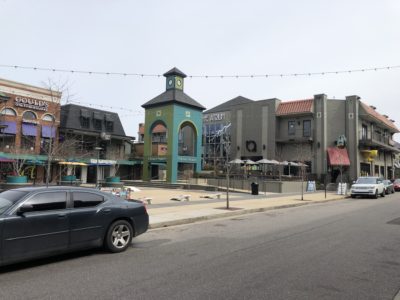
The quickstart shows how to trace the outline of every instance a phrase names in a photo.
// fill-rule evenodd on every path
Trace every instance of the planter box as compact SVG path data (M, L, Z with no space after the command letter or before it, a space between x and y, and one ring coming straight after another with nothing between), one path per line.
M119 183L120 181L120 177L118 176L114 176L110 177L107 177L106 180L107 183Z
M7 176L6 179L6 183L13 184L25 184L29 181L28 180L27 176Z

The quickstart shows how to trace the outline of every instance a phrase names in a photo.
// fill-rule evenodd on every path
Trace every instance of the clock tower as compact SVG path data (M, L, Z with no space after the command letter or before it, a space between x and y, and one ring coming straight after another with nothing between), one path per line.
M172 69L163 75L166 77L166 90L168 90L175 89L183 91L184 78L187 76L177 68L174 68Z
M143 180L151 180L155 174L159 174L160 170L166 170L166 182L176 183L178 179L178 171L195 172L201 171L202 137L202 112L206 108L188 95L184 93L183 89L185 74L177 68L174 68L164 74L166 81L166 91L142 105L145 110L144 144L143 167ZM153 154L153 143L160 143L153 140L153 130L160 124L166 128L166 139L163 146L166 150L165 154Z

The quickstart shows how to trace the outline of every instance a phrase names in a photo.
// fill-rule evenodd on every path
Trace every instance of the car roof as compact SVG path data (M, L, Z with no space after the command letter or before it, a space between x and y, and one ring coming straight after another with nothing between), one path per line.
M68 190L72 190L89 191L101 192L100 190L93 188L84 187L68 186L47 186L49 187L43 186L31 186L29 187L25 187L13 189L14 190L29 192L46 191Z

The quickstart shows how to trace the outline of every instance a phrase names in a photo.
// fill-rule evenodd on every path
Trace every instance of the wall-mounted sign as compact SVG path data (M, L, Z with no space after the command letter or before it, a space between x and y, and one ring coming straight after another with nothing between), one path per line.
M215 113L205 114L203 117L203 122L209 122L222 121L227 119L227 113L223 112L219 113Z
M196 157L188 156L178 156L178 162L187 163L196 163L197 161Z
M48 111L48 102L46 101L40 100L24 97L17 96L15 99L14 105L18 107L28 108L30 109L42 111Z

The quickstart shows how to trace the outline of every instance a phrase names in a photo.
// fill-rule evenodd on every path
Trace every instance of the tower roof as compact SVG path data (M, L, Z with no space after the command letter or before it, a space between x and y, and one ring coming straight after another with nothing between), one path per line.
M163 105L168 104L175 103L193 107L201 110L205 110L205 107L180 90L174 89L170 90L168 90L149 101L142 105L143 108L149 108Z
M177 68L175 67L173 68L167 72L162 75L166 77L173 75L177 75L183 78L187 77L186 74L185 74Z

